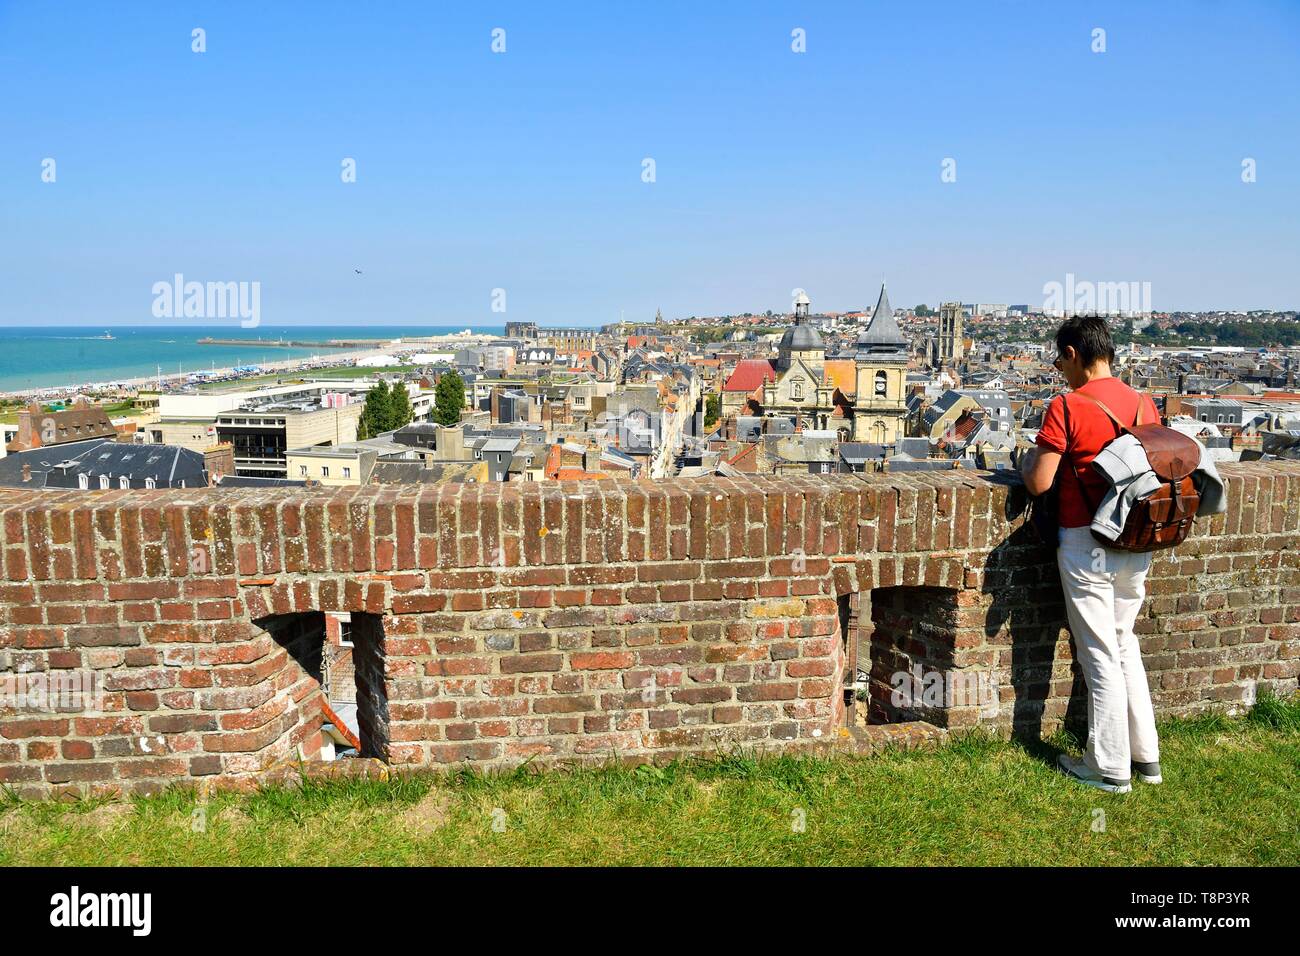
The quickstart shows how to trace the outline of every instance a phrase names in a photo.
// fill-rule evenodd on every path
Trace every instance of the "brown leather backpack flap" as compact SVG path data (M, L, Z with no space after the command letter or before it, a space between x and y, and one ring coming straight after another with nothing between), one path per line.
M1163 484L1140 503L1146 508L1146 516L1152 522L1159 524L1173 523L1194 515L1199 506L1199 497L1191 477L1187 477L1174 484Z
M1200 449L1195 440L1175 430L1159 424L1147 424L1126 429L1142 444L1152 471L1164 481L1180 481L1190 475L1200 464Z

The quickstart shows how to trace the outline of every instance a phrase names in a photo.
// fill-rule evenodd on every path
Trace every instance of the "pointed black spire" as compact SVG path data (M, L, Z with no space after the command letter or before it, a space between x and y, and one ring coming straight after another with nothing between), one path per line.
M910 342L902 332L894 318L893 311L888 299L885 284L882 282L879 298L868 326L859 337L857 341L859 353L873 354L906 351L910 346Z

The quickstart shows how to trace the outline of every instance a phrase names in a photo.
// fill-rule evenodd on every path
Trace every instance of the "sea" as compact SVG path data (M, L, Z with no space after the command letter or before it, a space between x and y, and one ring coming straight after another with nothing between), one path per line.
M188 325L184 326L54 327L0 327L0 392L112 382L158 374L169 375L329 355L332 349L271 347L265 343L283 339L317 342L339 339L386 339L433 336L463 332L467 328L479 335L502 335L505 326L338 326L261 326L253 330L240 327ZM236 345L201 345L198 340L206 338L247 340Z

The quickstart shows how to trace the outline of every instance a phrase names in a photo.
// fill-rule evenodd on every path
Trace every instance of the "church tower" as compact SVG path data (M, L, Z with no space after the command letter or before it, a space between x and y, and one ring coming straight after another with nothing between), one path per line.
M775 369L776 378L763 386L763 407L766 415L792 418L797 428L827 429L836 410L833 401L836 386L825 379L826 345L819 331L812 321L809 299L801 293L794 302L795 322L787 328L778 345L778 358Z
M963 315L960 303L954 302L941 303L939 314L939 328L937 364L952 368L963 360Z
M890 445L905 436L906 403L905 398L905 381L909 357L910 343L897 324L883 282L878 301L868 325L857 340L855 360L856 368L856 393L853 411L853 437L855 441Z
M796 305L796 323L789 327L778 344L778 368L782 371L788 370L797 363L802 362L820 376L824 366L826 346L818 330L811 322L806 303L801 313L799 305Z

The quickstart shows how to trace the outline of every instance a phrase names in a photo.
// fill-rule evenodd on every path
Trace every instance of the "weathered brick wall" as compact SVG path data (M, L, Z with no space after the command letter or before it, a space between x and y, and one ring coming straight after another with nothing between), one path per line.
M660 757L737 745L794 749L837 740L846 721L845 670L857 642L857 670L869 673L870 717L1035 733L1082 711L1052 558L1020 523L1023 490L1011 479L959 471L950 474L689 480L662 484L612 482L294 491L276 489L67 492L0 491L0 676L11 690L89 674L103 693L94 710L11 694L0 700L0 781L23 795L151 790L196 777L245 778L320 749L320 689L301 664L256 621L326 611L353 611L362 748L398 766ZM1139 624L1158 708L1165 714L1247 702L1264 687L1293 692L1300 658L1300 574L1294 540L1300 521L1300 466L1255 464L1225 467L1231 506L1153 567L1148 603ZM909 668L990 694L951 693L901 709L889 701L890 677Z

